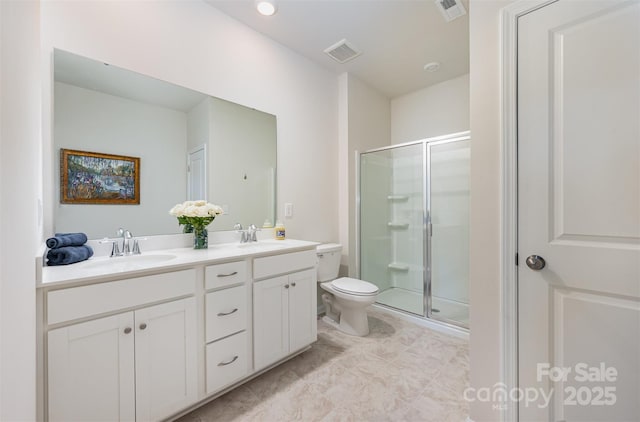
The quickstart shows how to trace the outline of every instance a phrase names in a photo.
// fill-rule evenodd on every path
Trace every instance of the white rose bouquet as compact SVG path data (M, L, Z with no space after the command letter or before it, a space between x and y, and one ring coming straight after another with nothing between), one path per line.
M212 222L217 215L223 214L223 210L220 206L209 203L203 200L196 201L185 201L184 203L175 205L168 213L177 218L179 224L193 227L195 241L194 245L196 249L207 248L207 239L206 226Z

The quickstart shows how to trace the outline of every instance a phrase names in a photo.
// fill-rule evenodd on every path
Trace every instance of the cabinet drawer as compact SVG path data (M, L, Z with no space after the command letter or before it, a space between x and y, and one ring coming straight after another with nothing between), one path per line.
M247 323L247 287L244 285L213 292L206 294L206 342L210 342L226 336L246 329Z
M317 263L317 256L316 249L304 251L272 256L258 258L254 259L253 274L254 279L258 279L315 267Z
M247 263L244 261L232 262L207 266L205 270L205 287L207 290L245 282L247 278Z
M195 269L187 270L136 278L52 291L47 294L47 324L53 324L141 305L188 295L193 295L195 291Z
M213 393L246 376L249 370L248 366L247 337L246 331L207 345L206 348L206 365L207 369L206 384L207 394Z

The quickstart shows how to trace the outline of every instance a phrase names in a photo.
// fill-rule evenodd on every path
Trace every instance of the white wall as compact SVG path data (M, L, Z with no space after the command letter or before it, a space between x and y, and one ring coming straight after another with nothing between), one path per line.
M471 372L471 386L475 388L490 387L500 381L501 331L500 250L500 146L501 140L500 123L500 50L501 46L500 31L500 9L510 4L509 0L470 1L470 78L471 165L470 236L470 294L471 340L470 344ZM499 411L492 408L491 403L482 403L477 401L471 404L471 418L476 421L493 421L499 419Z
M341 128L339 152L339 161L341 167L349 170L341 172L341 180L334 186L340 186L340 218L348 223L340 225L347 228L348 235L342 231L340 240L343 245L343 264L348 264L349 275L355 275L357 257L355 253L356 227L356 196L357 192L356 179L356 150L361 152L371 149L389 145L390 133L390 104L389 99L350 74L342 74L340 79L341 100L347 100L340 117L346 127Z
M469 130L469 74L461 76L393 99L391 103L391 144L405 143L426 138Z
M115 230L124 224L134 235L179 233L175 218L168 214L169 208L186 199L186 158L181 160L175 157L187 157L187 114L181 111L153 105L57 82L55 88L54 161L58 162L60 148L129 156L140 158L140 205L60 204L58 199L60 194L60 186L56 183L55 231L60 232L84 231L91 239L115 236ZM54 180L59 180L59 167L55 166Z
M35 407L36 355L35 269L34 260L42 240L42 232L38 214L38 202L41 190L41 152L40 148L41 114L41 72L39 45L40 2L0 1L0 361L0 421L32 421L36 419Z
M190 1L69 2L52 0L44 3L42 8L43 54L46 74L50 74L51 51L55 47L145 74L269 113L277 116L278 144L278 214L283 214L283 203L294 203L294 217L286 221L288 237L322 241L335 241L338 237L338 216L337 201L338 169L337 158L338 116L337 79L334 75L202 2ZM45 115L44 124L45 172L52 179L51 123ZM46 231L51 231L50 213L55 201L52 188L45 190L45 200L49 210ZM45 109L51 105L51 88L45 85Z

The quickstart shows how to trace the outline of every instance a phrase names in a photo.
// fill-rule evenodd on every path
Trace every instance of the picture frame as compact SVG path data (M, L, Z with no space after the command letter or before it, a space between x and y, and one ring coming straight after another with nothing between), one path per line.
M65 204L140 204L140 158L118 155L65 149L60 148L60 203Z

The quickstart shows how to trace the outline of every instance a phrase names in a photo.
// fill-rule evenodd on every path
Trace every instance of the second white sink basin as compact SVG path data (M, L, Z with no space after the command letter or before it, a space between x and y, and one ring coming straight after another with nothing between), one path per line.
M244 249L251 249L256 251L263 250L274 250L281 249L287 247L287 245L284 241L276 240L259 240L261 241L254 242L242 243L238 243L234 244L236 247Z

